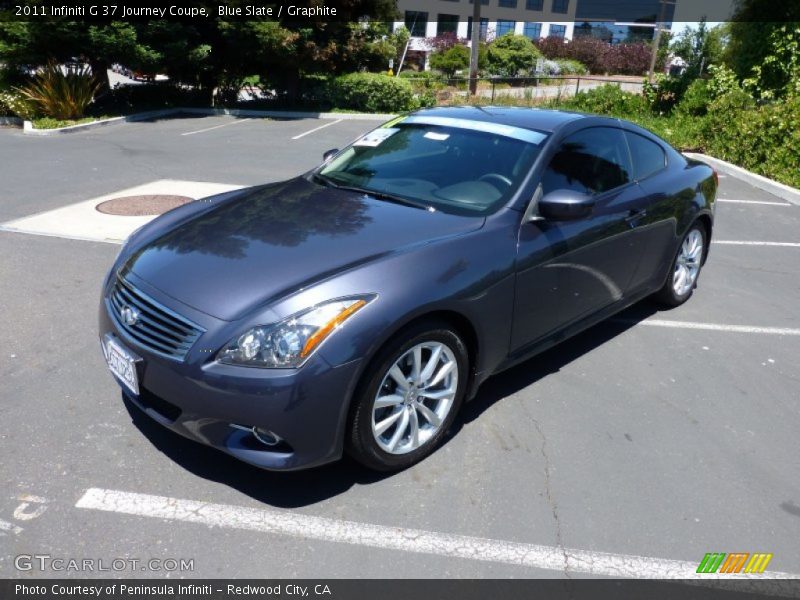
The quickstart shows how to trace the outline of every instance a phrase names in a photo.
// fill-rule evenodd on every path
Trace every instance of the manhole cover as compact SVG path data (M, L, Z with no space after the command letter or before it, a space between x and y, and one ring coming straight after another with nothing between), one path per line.
M96 210L105 214L124 216L139 216L158 215L194 200L193 198L175 195L137 195L133 196L121 197L105 201L96 206Z

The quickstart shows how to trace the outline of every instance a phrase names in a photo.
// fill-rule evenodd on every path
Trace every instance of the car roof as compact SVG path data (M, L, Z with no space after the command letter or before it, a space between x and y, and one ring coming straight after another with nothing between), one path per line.
M429 109L425 109L411 113L417 116L431 116L462 119L500 124L552 133L567 123L582 119L588 118L588 116L580 113L565 111L515 107L504 107L490 106L486 107L468 106L457 106L455 107L440 107Z

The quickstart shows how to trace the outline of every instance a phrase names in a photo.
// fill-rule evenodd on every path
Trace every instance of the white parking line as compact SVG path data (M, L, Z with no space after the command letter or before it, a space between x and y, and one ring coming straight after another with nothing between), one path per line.
M310 130L298 135L291 138L292 140L296 140L304 137L315 132L331 126L341 122L345 119L339 119L334 121Z
M181 136L187 136L210 131L224 127L241 123L251 120L253 118L245 118L243 119L238 119L230 122L215 126L199 130L182 133Z
M639 321L632 319L617 318L611 320L619 323L671 328L703 330L720 331L738 333L751 333L786 336L800 336L800 329L768 327L732 325L709 323L652 319L646 319Z
M793 204L785 202L764 201L735 199L717 198L716 202L728 203L751 204L761 205L784 206L793 206Z
M721 245L732 245L755 246L789 247L800 247L800 243L794 242L780 242L758 241L745 241L723 240L712 240L712 244Z
M305 540L311 539L401 551L437 555L453 558L493 562L533 568L605 576L625 578L663 578L674 579L697 578L696 570L699 562L692 562L562 548L419 530L362 523L268 509L260 509L179 499L145 494L91 488L76 502L76 507L152 518L201 524L211 527L223 527L298 537ZM794 574L767 571L758 578L797 578ZM738 574L736 579L747 579L748 575ZM731 576L702 575L702 578Z

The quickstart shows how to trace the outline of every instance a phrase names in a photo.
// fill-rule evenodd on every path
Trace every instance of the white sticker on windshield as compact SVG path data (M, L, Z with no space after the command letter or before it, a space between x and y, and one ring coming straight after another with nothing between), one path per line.
M433 132L427 132L424 136L425 138L430 139L436 141L443 141L447 140L451 135L447 134Z
M399 128L379 128L367 134L358 140L353 144L354 146L375 147L379 146L384 141L399 131Z

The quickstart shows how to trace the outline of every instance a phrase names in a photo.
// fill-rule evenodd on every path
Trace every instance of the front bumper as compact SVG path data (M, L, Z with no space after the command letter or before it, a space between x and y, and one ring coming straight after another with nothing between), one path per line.
M317 353L300 369L260 369L220 364L213 359L213 354L189 355L185 361L172 360L149 352L117 328L107 311L105 298L99 309L99 331L101 341L107 334L114 336L131 352L142 359L136 363L140 392L137 397L123 387L124 393L135 405L162 425L188 438L213 447L253 465L270 470L292 470L312 467L336 460L342 456L347 411L357 378L360 359L334 368ZM240 426L262 428L276 433L285 442L273 447L264 445Z

